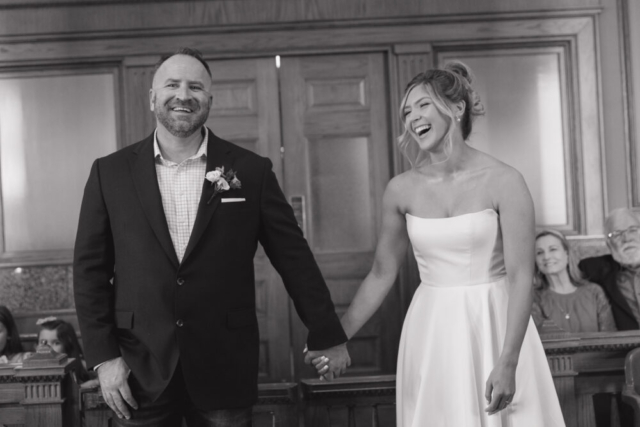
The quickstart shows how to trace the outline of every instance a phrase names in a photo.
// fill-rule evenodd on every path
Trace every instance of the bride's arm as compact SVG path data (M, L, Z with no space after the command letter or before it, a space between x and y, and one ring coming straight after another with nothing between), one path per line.
M502 409L510 402L515 392L515 372L522 344L530 317L533 298L532 289L532 281L534 270L534 250L535 228L534 206L529 191L521 174L514 169L508 169L500 179L496 187L498 191L498 204L503 244L504 259L508 280L510 284L506 331L502 352L487 382L486 398L491 401L487 411L493 413Z
M397 177L389 182L383 197L382 223L373 265L371 270L359 288L348 310L341 319L342 326L349 339L364 325L380 306L394 283L396 277L405 255L409 242L406 227L406 220L401 208L401 197L403 189L402 181Z

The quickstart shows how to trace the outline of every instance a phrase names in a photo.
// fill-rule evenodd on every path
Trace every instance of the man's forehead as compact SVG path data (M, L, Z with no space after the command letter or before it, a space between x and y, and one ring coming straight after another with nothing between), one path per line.
M626 209L619 209L621 210L614 211L609 217L606 225L609 232L610 231L622 230L632 226L636 226L640 225L640 215L636 212Z
M177 54L171 57L161 64L154 77L154 83L171 79L180 80L186 79L191 80L199 80L206 84L210 79L206 70L202 63L197 59L188 55Z

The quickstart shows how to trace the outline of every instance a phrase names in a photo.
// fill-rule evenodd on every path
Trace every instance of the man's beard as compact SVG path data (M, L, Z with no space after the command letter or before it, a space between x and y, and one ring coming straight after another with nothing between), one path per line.
M640 266L640 248L635 248L634 250L622 251L621 248L614 247L611 248L611 253L615 261L617 261L620 265L628 267L636 267Z
M174 102L161 106L156 103L154 105L154 110L157 120L173 135L177 137L184 138L189 137L201 128L207 121L209 113L209 107L207 104L203 109L200 104L194 100L190 100L185 102ZM177 119L171 116L171 109L178 106L190 109L197 114L188 116Z

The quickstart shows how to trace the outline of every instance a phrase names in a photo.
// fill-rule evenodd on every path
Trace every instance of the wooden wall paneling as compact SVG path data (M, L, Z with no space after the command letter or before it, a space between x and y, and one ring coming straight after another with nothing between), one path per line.
M469 19L478 14L494 13L498 14L537 13L541 10L558 11L599 7L599 0L507 0L480 2L472 0L438 0L426 2L421 0L405 0L393 2L386 0L357 0L346 2L338 0L291 1L287 0L242 0L188 1L144 0L124 2L120 0L0 0L0 35L40 35L73 34L84 32L125 31L137 31L149 29L175 29L208 26L217 27L265 24L269 25L302 22L312 23L316 22L377 20L413 16L435 20L443 16L459 20Z
M622 64L624 123L624 132L628 162L628 170L629 206L640 207L640 84L640 44L638 40L640 31L635 23L640 16L640 6L637 1L618 0L619 39L622 46Z
M575 34L576 51L577 55L576 69L579 85L579 115L580 131L577 135L582 142L583 180L586 198L585 203L585 235L603 234L604 219L608 204L606 196L604 157L604 141L602 125L602 111L601 90L599 66L598 42L596 36L595 16L587 20L581 28Z
M160 59L160 55L154 56L130 57L123 60L124 80L124 100L123 104L125 129L123 146L131 145L147 137L156 128L156 122L154 114L150 109L150 102L149 91L152 86L153 75L156 62Z
M399 116L400 104L402 102L407 85L418 73L423 72L433 67L433 55L431 43L411 43L409 44L396 44L393 48L393 55L396 71L394 83L398 83L392 91L391 118L393 133L392 139L394 158L393 174L397 175L411 168L411 164L404 155L400 153L397 147L397 138L404 130L404 125ZM419 269L411 245L408 246L405 263L398 276L398 286L402 319L408 309L413 295L420 283Z
M388 23L324 23L311 26L307 24L283 28L271 26L251 27L243 31L231 31L218 27L200 27L177 30L168 29L143 31L128 33L105 33L88 36L57 38L20 37L0 38L0 64L20 63L25 61L64 60L80 60L84 58L97 58L143 56L153 52L169 52L180 46L192 46L214 57L241 56L251 54L273 55L296 51L308 51L373 46L377 46L382 50L394 44L454 41L459 40L495 40L534 37L573 36L582 30L585 25L592 25L592 15L599 13L596 8L555 14L547 13L499 16L489 20L471 20L441 19L431 22L415 19L406 19Z

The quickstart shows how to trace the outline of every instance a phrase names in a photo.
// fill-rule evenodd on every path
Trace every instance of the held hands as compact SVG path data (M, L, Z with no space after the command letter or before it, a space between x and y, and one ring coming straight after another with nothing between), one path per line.
M310 365L313 364L320 376L321 380L325 379L330 381L334 378L338 378L342 374L346 372L346 368L352 363L345 343L324 350L314 351L309 351L305 345L304 354L305 352L305 363Z
M104 399L109 406L116 414L120 418L130 419L130 413L127 404L134 409L138 409L137 403L131 393L127 380L130 373L130 370L122 357L118 357L108 361L99 366L98 371L98 378Z
M486 383L486 390L485 395L488 405L485 410L490 416L506 408L512 401L516 388L515 379L516 363L506 363L498 361L491 373Z

